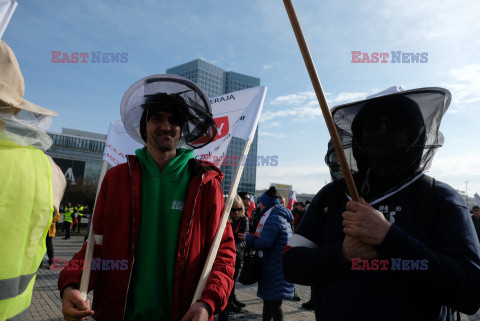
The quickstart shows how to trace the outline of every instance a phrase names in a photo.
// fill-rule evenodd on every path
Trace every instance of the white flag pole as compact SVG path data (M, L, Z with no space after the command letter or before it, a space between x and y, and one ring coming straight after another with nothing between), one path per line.
M79 291L81 292L81 298L85 301L87 297L89 281L90 280L91 264L93 253L95 241L93 230L93 213L94 213L97 200L101 185L108 167L108 163L105 159L102 164L101 172L99 178L95 200L94 207L91 218L89 234L85 257L84 260L84 268L82 274Z
M18 4L17 2L13 0L8 0L10 1L0 1L0 40L3 35Z
M191 304L192 305L201 298L201 294L205 288L208 279L215 259L216 258L220 243L223 236L227 221L234 199L244 167L251 144L253 140L248 139L244 147L242 156L235 173L233 184L231 185L227 200L216 235L210 249L203 269L200 278L198 285Z

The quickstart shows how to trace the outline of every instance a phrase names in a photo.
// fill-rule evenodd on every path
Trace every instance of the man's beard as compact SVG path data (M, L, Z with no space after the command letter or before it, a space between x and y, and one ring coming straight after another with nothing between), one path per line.
M165 132L161 133L156 133L150 137L157 149L161 152L167 152L172 150L176 148L178 141L176 141L174 133L170 132ZM169 135L167 136L171 139L165 139L165 135Z

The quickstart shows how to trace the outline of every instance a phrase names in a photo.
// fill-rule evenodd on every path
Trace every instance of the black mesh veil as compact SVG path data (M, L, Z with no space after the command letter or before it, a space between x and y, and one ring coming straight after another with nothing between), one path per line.
M141 121L142 115L145 109L164 109L170 111L174 111L181 116L181 137L178 147L192 148L194 149L203 147L212 141L215 137L217 133L217 128L212 116L212 111L209 99L203 90L194 83L182 77L173 75L161 74L154 75L141 79L131 86L123 96L121 104L121 118L127 132L133 139L142 144L146 145L141 133Z
M436 150L443 144L443 136L439 129L441 120L451 102L451 94L447 89L431 87L398 92L393 94L373 98L334 107L331 111L338 132L352 173L358 176L362 171L364 176L368 169L364 162L363 152L366 146L376 144L378 146L382 144L381 140L374 139L375 143L361 141L358 127L367 128L380 115L393 119L388 126L395 132L395 126L402 126L408 129L409 136L407 145L388 146L397 150L402 150L396 156L384 161L397 165L401 162L405 162L398 167L404 172L397 175L402 180L396 183L401 183L426 170L430 167ZM329 166L332 179L336 180L344 177L343 176L333 145L330 140L325 158L325 163Z

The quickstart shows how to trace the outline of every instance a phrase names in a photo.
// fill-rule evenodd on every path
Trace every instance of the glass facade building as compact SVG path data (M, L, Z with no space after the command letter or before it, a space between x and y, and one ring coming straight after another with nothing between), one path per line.
M56 133L48 132L48 135L52 138L53 144L46 154L52 157L65 174L68 182L75 185L88 182L96 187L102 167L102 161L106 135L65 128L63 128L61 133Z
M225 94L225 73L222 68L219 67L200 59L195 60L172 68L167 69L166 73L168 74L179 75L192 81L201 87L207 94L211 98Z
M201 59L198 59L167 69L166 73L184 77L194 82L202 88L207 94L211 98L239 90L255 87L260 85L260 79L258 78L230 71L225 71L220 67L216 66ZM252 195L255 193L256 181L257 139L258 141L258 127L248 154L248 160L245 165L241 179L237 191L246 191ZM227 159L233 159L229 156L236 156L240 157L246 141L233 136L227 151ZM236 166L222 166L221 169L225 176L222 182L222 188L225 194L227 194L233 182Z

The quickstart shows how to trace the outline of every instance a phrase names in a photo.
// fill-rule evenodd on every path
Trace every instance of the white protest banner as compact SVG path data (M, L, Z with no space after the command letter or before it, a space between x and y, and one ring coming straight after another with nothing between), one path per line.
M237 137L246 140L252 140L256 129L266 93L266 86L260 86L226 94L210 99L212 107L213 117L217 125L218 129L217 135L213 142L202 148L195 150L195 158L210 161L219 167L225 159L227 149L232 137ZM111 123L107 137L103 160L107 161L113 166L126 162L126 155L134 155L136 149L144 147L131 138L127 133L121 121L116 121Z
M224 116L223 124L227 121L234 121L232 130L229 127L229 133L226 138L221 139L218 145L214 140L213 151L210 143L208 146L209 152L201 151L196 155L204 159L206 155L220 158L220 164L225 155L227 148L232 136L247 139L238 163L229 164L236 167L232 185L231 185L216 234L208 253L191 305L194 305L200 298L213 267L214 260L215 260L234 200L250 147L253 140L255 130L257 126L263 103L266 91L266 87L259 87L234 93L230 96L226 95L220 97L220 99L211 101L215 120L219 127L219 118ZM227 102L228 100L242 101L241 104L233 106L229 104L214 106L218 103ZM223 136L225 131L222 126L222 133L216 136ZM240 93L250 94L247 97L243 97ZM225 116L219 113L224 112Z
M111 123L108 132L105 145L103 160L108 162L110 165L115 166L126 162L126 154L135 155L135 150L143 147L143 145L137 142L130 137L126 131L121 121L120 120Z
M225 161L230 163L234 163L239 160L225 160L227 149L232 137L236 137L245 140L252 140L256 129L266 93L266 87L260 86L223 95L209 100L212 106L213 116L218 128L218 132L213 142L200 149L195 150L195 154L196 158L210 161L219 167Z
M17 2L13 0L0 0L0 40L3 35L8 24L16 8L17 4Z
M478 205L479 207L480 205L480 197L476 192L474 195L476 201Z

